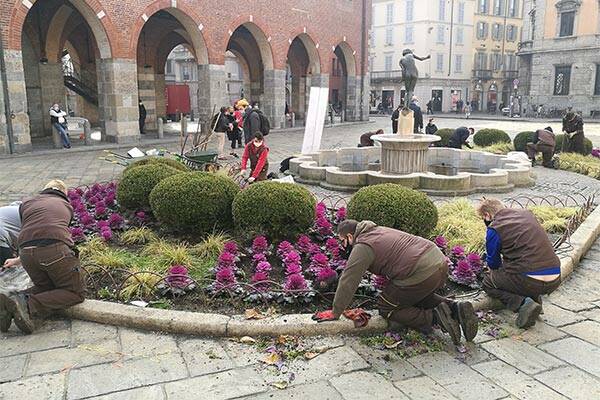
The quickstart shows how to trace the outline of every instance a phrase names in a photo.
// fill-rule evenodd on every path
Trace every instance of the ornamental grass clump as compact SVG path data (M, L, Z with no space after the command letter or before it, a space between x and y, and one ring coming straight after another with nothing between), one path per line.
M463 246L467 254L472 252L482 254L485 250L485 246L486 226L478 215L474 206L468 199L458 199L444 204L438 208L439 218L436 226L433 232L434 236L441 236L447 241L446 246L453 247L459 245Z
M589 176L596 179L600 179L600 159L592 156L585 156L574 153L563 153L559 155L559 160L557 164L559 169Z
M527 208L532 211L538 221L547 233L554 234L561 234L565 232L567 228L569 220L580 210L576 207L556 207L544 205L539 206L532 206Z
M122 288L119 294L120 298L125 301L130 301L136 299L143 300L147 300L151 297L153 297L157 290L157 287L161 281L161 276L155 273L148 272L134 271L130 277L126 279Z
M153 242L158 240L158 236L150 229L146 227L139 227L137 228L132 228L120 234L119 238L121 243L128 245L143 245L148 243Z

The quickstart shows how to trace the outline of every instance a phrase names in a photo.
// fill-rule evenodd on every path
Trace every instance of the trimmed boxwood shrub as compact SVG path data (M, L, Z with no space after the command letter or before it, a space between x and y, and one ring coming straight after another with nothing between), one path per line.
M520 132L515 138L513 142L515 150L516 151L526 152L527 150L527 143L529 143L533 141L533 137L535 133L536 132L530 131L523 131L525 132Z
M133 169L141 166L153 164L157 164L166 165L176 169L183 172L189 172L189 168L180 162L174 159L163 157L148 157L135 161L127 166L123 172L123 174Z
M454 129L444 128L439 130L434 134L441 137L441 141L437 142L434 143L434 146L439 147L448 147L448 142L450 138L454 132Z
M428 238L437 224L438 216L437 208L425 194L396 184L381 184L361 188L352 198L348 207L348 217L357 221L368 220L372 221L379 225L401 230L416 235Z
M202 172L190 172L188 173L181 173L163 180L153 189L150 195L150 203L152 212L159 222L176 231L202 234L212 232L216 230L227 230L232 228L232 203L235 196L239 191L239 187L232 179L220 175Z
M299 234L304 233L314 223L316 201L310 192L305 188L294 184L274 182L259 182L249 187L237 195L233 203L233 216L236 228L246 235L263 234L274 240L293 238Z
M555 153L559 153L562 151L562 147L564 136L564 134L559 134L557 135L556 136L556 142ZM590 155L593 149L593 145L591 141L591 140L587 138L588 137L584 138L584 147L586 155Z
M144 165L131 169L123 174L117 189L117 202L124 208L132 210L146 209L150 206L149 199L150 192L163 179L182 172L164 164L155 164Z
M473 140L476 145L482 147L486 147L494 144L501 143L511 143L510 136L504 131L496 129L481 129L474 135Z

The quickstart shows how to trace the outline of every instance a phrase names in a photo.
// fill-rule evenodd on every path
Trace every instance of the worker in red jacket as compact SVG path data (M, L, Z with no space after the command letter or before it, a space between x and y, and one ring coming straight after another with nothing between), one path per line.
M256 181L261 181L266 180L269 168L268 159L269 149L265 144L263 134L259 132L255 133L253 141L252 141L246 145L242 158L241 165L241 173L245 176L248 160L250 160L250 166L251 170L248 182L252 183Z

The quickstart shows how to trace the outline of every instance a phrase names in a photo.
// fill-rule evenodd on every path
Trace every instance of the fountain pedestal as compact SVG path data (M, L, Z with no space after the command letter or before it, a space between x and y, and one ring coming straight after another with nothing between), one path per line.
M398 134L403 136L410 135L414 135L414 112L409 109L402 109L399 114L398 129Z
M429 147L432 143L439 141L441 137L434 135L421 135L417 134L407 135L386 134L373 136L372 139L381 144L381 172L385 174L400 175L405 175L413 173L424 173L428 171L428 167L427 158Z

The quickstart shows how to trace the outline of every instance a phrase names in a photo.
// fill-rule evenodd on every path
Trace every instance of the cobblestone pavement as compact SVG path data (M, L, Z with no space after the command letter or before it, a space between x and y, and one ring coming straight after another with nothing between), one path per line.
M13 329L0 337L0 399L77 399L90 398L107 400L212 399L403 399L421 400L432 399L490 400L501 399L577 399L588 400L600 398L600 253L600 241L592 249L568 281L544 302L545 313L532 330L520 331L512 327L513 315L500 312L499 339L493 339L483 328L473 344L460 352L447 342L443 350L403 359L390 350L380 350L368 347L357 338L343 337L304 339L308 348L329 349L309 361L298 359L284 366L285 375L279 375L274 367L265 365L266 354L253 345L230 340L164 335L78 321L52 321L39 333L23 337ZM295 377L283 391L273 386L289 380L291 375Z

